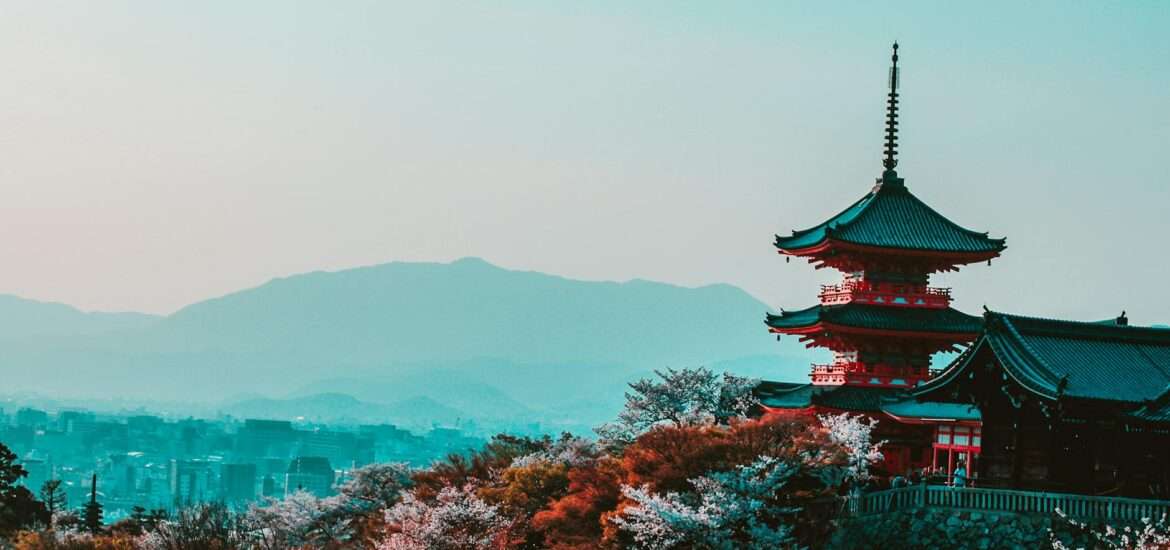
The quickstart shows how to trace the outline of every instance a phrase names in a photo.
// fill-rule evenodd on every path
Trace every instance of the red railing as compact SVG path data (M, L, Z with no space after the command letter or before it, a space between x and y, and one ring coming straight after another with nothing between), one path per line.
M891 283L874 283L859 281L849 281L836 285L822 285L819 296L823 305L833 305L854 302L861 303L908 307L943 308L948 307L951 299L951 289L947 288Z

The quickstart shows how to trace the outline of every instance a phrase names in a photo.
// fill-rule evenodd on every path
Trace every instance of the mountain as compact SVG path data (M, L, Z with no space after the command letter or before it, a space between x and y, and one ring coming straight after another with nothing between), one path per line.
M280 420L300 420L312 422L345 423L393 423L401 426L423 430L434 425L451 425L470 418L466 413L446 406L426 397L414 397L388 404L365 402L344 394L324 393L289 399L255 398L226 404L220 408L219 412L242 418L256 418Z
M117 331L143 328L161 318L156 316L138 313L122 313L84 312L68 305L30 300L10 295L0 295L0 342L23 340L50 337L70 337L108 333Z
M541 273L503 269L476 258L446 263L392 263L333 272L315 272L272 280L264 285L191 305L167 317L83 313L66 306L14 300L0 301L0 327L10 333L0 368L8 392L25 390L64 396L114 395L159 400L222 402L227 396L246 394L298 398L330 391L350 395L363 403L389 404L424 397L446 408L479 418L550 419L583 403L620 402L623 383L658 368L702 365L744 367L774 379L801 380L807 371L808 352L791 343L791 355L785 356L760 323L768 306L729 284L690 288L639 280L619 283L574 280Z

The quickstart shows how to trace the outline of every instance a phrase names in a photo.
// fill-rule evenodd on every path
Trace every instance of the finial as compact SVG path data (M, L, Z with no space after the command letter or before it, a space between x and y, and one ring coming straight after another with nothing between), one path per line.
M892 64L889 75L889 87L885 142L885 157L883 162L886 172L892 176L897 165L897 127L898 105L899 69L897 65L899 46L896 41L893 45Z

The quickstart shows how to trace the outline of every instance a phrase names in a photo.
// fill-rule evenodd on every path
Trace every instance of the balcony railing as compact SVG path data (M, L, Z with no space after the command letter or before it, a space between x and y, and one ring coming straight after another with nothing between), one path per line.
M844 374L846 371L846 364L813 364L813 374Z
M912 307L944 308L950 305L951 288L934 287L888 283L871 283L859 281L848 281L837 285L822 285L819 296L823 305L831 305L855 302L860 303Z
M1160 518L1170 512L1170 501L1150 500L999 489L950 487L921 484L914 486L847 497L844 510L851 515L872 515L917 508L942 508L1015 513L1052 514L1058 509L1067 516L1081 520L1106 521L1139 521L1143 518Z

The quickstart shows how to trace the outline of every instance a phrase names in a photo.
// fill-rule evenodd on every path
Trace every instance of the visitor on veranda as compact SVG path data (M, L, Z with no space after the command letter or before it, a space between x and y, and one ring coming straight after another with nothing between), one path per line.
M966 486L967 482L967 472L964 466L961 464L956 467L953 473L953 486L961 488Z

